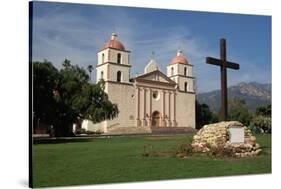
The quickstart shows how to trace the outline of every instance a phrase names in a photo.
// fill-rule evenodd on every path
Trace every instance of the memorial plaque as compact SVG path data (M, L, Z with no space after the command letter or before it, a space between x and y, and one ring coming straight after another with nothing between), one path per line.
M244 128L242 127L231 127L233 128L229 128L229 132L230 140L231 143L244 143Z

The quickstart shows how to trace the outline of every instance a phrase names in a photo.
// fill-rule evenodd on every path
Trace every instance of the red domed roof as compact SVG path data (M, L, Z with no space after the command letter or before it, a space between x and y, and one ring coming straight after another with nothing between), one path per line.
M112 48L120 50L123 50L124 52L125 48L124 45L119 41L117 39L117 34L113 33L110 40L104 44L102 48L100 49L103 50L107 48Z
M170 64L178 64L176 63L184 64L188 64L187 58L183 55L181 51L178 51L176 56L172 59Z

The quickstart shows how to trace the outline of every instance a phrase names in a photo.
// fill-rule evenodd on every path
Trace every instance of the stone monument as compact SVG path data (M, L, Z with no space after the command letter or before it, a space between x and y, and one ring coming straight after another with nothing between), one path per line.
M260 147L258 143L256 143L256 138L252 134L250 130L238 121L225 121L222 122L206 125L195 134L193 138L192 144L191 144L193 152L197 152L201 153L210 152L211 150L218 149L226 151L233 157L249 157L254 156L260 153L261 151Z
M239 127L231 126L229 128L229 139L230 143L244 143L244 141L245 135L244 137L245 132L243 127Z

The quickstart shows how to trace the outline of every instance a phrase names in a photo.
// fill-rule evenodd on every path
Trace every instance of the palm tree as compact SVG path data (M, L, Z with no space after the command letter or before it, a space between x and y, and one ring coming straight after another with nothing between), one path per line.
M91 75L93 68L93 66L92 65L88 65L87 69L89 72L90 78L90 82L91 80Z
M64 66L62 67L69 68L71 65L71 61L67 59L65 59L62 64Z

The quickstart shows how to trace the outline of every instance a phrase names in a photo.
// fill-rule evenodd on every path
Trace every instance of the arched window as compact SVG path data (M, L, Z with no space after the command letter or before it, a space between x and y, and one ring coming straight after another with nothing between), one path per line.
M184 91L187 92L188 84L186 81L184 84Z
M117 82L121 82L121 78L122 74L121 71L118 71L117 74Z
M171 71L171 76L175 75L174 74L174 68L172 66Z
M185 66L184 71L184 76L187 76L187 68Z
M103 71L101 71L100 79L103 79Z
M102 63L104 63L104 59L105 57L104 53L102 53Z
M118 53L117 56L117 63L120 64L121 62L121 53Z

